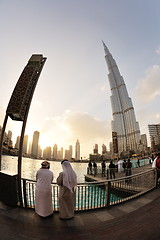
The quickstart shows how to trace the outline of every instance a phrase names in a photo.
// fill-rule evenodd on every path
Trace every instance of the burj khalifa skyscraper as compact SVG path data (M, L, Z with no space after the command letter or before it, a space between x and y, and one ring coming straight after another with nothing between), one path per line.
M111 103L113 119L112 122L112 136L116 133L118 146L117 145L118 150L117 153L127 152L132 151L137 152L138 148L139 148L140 138L140 131L138 122L136 121L135 112L133 106L132 101L128 94L126 86L123 78L120 74L119 70L116 63L111 54L106 46L103 41L103 44L105 53L105 57L108 68L109 73L108 76L111 92Z

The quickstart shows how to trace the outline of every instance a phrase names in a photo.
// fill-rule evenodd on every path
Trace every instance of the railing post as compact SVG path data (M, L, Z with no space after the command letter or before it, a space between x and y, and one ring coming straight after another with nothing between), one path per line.
M155 174L155 186L158 187L158 181L157 170L156 169L154 170Z
M27 199L26 186L26 181L27 180L23 179L23 191L24 203L24 207L27 208Z
M106 187L107 201L107 207L111 206L110 205L110 201L111 189L111 181L108 181Z

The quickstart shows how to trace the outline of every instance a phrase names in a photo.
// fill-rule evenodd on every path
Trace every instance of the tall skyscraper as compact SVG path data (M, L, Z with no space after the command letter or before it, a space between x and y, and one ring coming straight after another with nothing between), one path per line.
M50 160L51 158L51 147L46 147L43 151L43 158L46 159Z
M32 145L31 141L30 143L29 141L28 154L31 155Z
M7 144L9 147L13 147L12 138L12 131L9 130L7 136Z
M12 131L9 130L8 133L8 139L11 140L12 138Z
M69 145L70 156L70 160L72 157L73 149L72 145Z
M102 155L106 153L107 152L107 148L105 144L103 144L102 147Z
M118 68L116 63L108 49L104 43L103 42L104 47L106 63L107 63L109 73L108 76L110 86L111 90L111 102L113 119L112 122L112 133L116 134L117 136L118 150L119 155L122 152L127 152L130 150L137 151L139 147L140 137L140 131L138 122L136 120L135 114L131 99L128 95L128 94L125 83L122 76L121 76Z
M98 154L98 144L95 144L93 148L93 154Z
M23 153L27 154L25 153L27 153L28 141L28 135L26 135L24 136L23 149Z
M63 149L62 146L60 150L58 150L57 155L57 159L62 160L63 158Z
M141 137L141 144L143 144L143 145L147 150L148 146L147 139L147 135L146 134L142 134Z
M152 150L155 151L156 151L156 149L159 151L156 146L157 146L159 145L160 147L160 124L150 124L148 125L150 138L151 146Z
M39 144L38 147L38 158L41 158L42 156L42 150Z
M19 149L20 137L21 136L17 136L15 146L16 149Z
M77 140L75 148L75 160L80 160L80 144L79 140Z
M35 131L33 135L32 146L31 152L31 156L34 158L37 158L38 156L38 150L39 136L39 132L37 131Z
M53 159L56 160L57 160L57 150L58 152L57 144L54 144L53 149Z
M69 150L65 150L65 154L64 159L71 160L72 156L72 145L70 145L69 148Z

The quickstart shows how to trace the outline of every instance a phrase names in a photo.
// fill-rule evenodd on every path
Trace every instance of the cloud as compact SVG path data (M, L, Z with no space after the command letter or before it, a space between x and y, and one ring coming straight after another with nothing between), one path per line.
M159 56L160 54L160 45L155 51Z
M87 140L93 138L105 138L107 134L107 126L106 121L99 120L92 116L87 113L78 112L78 113L71 114L66 117L65 120L65 124L67 124L71 130L74 137Z
M142 79L139 80L135 90L136 92L137 97L142 101L145 102L153 101L156 97L160 95L160 66L158 65L154 65L146 71L146 76Z

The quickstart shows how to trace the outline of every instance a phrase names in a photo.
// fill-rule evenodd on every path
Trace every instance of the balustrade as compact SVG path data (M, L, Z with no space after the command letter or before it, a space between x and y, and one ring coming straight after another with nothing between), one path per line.
M86 210L100 208L105 207L129 200L138 196L146 192L147 192L156 187L156 173L154 169L152 169L136 174L130 176L102 181L99 181L80 183L77 186L76 193L76 197L75 210ZM35 204L35 185L36 181L27 179L22 179L22 187L23 207L30 208L34 208ZM58 203L59 186L55 183L52 183L52 196L53 210L57 212L59 208Z

